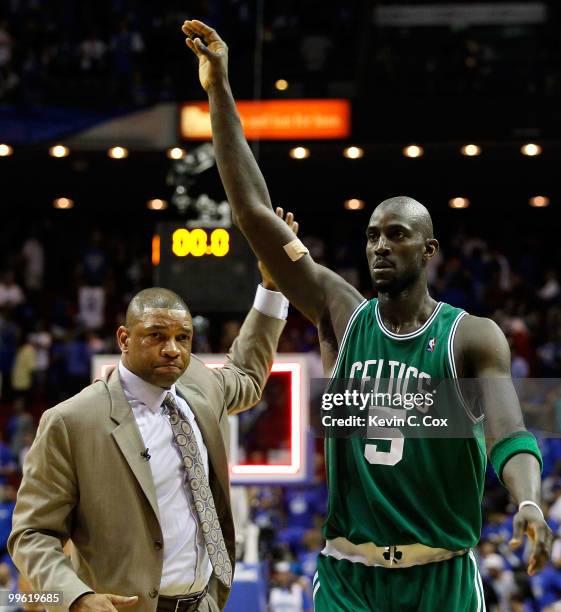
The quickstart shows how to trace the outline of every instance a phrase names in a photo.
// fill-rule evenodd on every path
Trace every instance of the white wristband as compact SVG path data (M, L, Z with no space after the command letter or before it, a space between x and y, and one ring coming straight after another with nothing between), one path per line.
M523 507L528 506L532 506L536 508L540 513L543 519L544 518L545 518L542 510L538 504L534 502L529 500L524 500L526 501L522 501L519 505L518 508L519 512Z
M289 302L282 293L265 289L261 284L258 285L253 307L257 310L264 314L274 318L283 319L287 318Z

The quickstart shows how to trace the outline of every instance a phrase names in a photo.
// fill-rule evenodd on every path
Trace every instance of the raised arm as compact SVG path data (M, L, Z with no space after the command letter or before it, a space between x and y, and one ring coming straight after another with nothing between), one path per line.
M533 544L527 572L531 575L543 568L551 552L552 534L539 508L541 493L541 483L540 464L531 447L538 453L534 440L527 435L518 398L511 379L511 356L507 340L498 326L491 320L467 315L461 322L458 331L454 352L460 377L477 379L485 416L485 430L488 448L493 467L499 471L498 475L518 505L524 502L532 502L519 510L513 520L514 531L511 546L515 548L521 545L524 533L529 536Z
M187 37L186 44L197 57L199 62L199 79L209 98L214 148L220 175L237 224L245 235L257 256L267 267L281 290L295 307L317 325L328 311L338 339L342 336L346 323L353 311L363 298L355 289L334 273L315 263L298 243L294 244L295 238L290 229L274 213L265 181L245 138L228 79L228 49L216 31L197 20L185 22L182 28Z

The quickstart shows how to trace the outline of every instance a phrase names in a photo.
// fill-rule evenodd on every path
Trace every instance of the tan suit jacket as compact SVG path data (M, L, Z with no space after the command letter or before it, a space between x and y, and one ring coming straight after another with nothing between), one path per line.
M65 609L79 596L87 591L139 596L139 602L130 611L155 612L163 564L162 535L155 489L149 463L141 454L145 447L133 413L124 395L118 374L115 369L106 380L98 380L70 399L46 411L41 419L36 438L26 458L7 548L17 567L37 591L63 591ZM234 565L235 539L230 503L227 454L228 416L257 404L268 375L284 322L251 309L231 350L225 368L209 369L194 355L186 372L176 383L177 392L184 397L193 411L208 451L210 483L229 556ZM212 577L208 589L222 610L230 591ZM63 545L70 538L74 544L71 560L63 554Z

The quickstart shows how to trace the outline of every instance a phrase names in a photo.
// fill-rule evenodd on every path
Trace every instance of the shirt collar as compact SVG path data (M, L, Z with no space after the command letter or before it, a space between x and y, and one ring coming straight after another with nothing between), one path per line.
M161 410L162 405L167 393L171 393L177 399L177 395L174 383L169 390L162 388L147 382L132 372L120 361L118 367L119 375L124 389L135 399L142 403L154 412Z

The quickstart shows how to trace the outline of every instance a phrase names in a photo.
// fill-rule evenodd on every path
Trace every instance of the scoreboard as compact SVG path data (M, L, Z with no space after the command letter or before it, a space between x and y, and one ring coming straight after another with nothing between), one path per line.
M152 260L155 285L168 288L176 292L182 297L193 312L201 312L246 313L252 305L256 287L260 279L255 256L240 231L236 227L190 226L177 222L163 222L158 224L152 243Z

